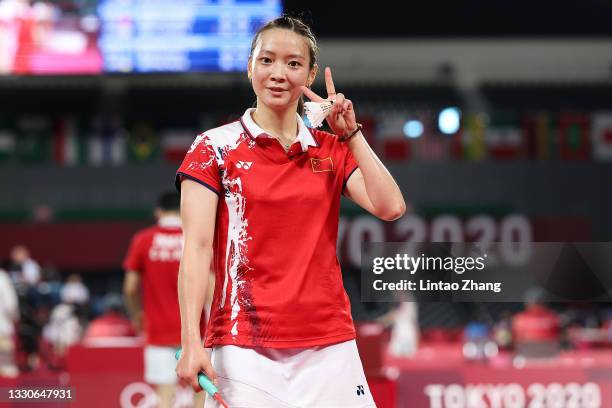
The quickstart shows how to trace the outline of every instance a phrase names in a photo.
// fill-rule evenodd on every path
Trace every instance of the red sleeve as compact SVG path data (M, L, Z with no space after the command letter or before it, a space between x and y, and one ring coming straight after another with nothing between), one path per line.
M352 153L348 147L347 143L341 143L345 150L346 150L345 154L343 170L343 182L342 193L345 194L345 189L348 181L352 174L358 169L358 165Z
M143 271L144 262L146 257L146 250L143 239L142 234L136 234L132 239L126 256L124 260L123 265L124 270L129 271L134 271L140 273L144 272Z
M218 165L215 156L214 148L209 138L205 134L201 134L196 137L177 172L176 176L175 185L179 191L182 180L189 179L199 183L208 188L219 195L221 190L221 180Z

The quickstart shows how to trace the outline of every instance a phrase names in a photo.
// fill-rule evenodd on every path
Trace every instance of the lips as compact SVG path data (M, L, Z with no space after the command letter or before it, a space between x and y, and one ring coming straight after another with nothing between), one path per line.
M278 92L283 92L287 90L279 87L271 87L267 89L271 90L269 91Z

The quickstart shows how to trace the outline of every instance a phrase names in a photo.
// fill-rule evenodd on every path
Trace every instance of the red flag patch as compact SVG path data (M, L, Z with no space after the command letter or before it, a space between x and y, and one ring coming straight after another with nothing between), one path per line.
M311 164L313 173L314 172L332 172L334 171L333 164L331 157L328 157L323 159L311 158Z

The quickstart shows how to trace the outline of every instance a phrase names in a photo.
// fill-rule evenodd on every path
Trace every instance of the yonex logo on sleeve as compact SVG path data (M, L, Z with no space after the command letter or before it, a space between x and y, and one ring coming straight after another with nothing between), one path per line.
M357 394L358 396L363 395L365 395L364 386L362 385L357 385Z
M238 161L236 165L237 168L242 168L246 170L247 170L251 167L253 162L250 162Z

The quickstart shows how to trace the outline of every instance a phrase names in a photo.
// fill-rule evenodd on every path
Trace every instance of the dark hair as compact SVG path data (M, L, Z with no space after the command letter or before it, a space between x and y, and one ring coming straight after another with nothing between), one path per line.
M164 211L180 211L180 196L177 192L173 191L167 191L160 195L158 202L158 208Z
M262 33L268 30L276 28L288 30L302 36L307 40L309 52L309 68L311 71L317 61L318 53L318 48L316 38L310 27L299 18L285 15L270 21L261 27L256 33L253 38L249 55L249 59L252 58L254 50ZM303 113L303 97L300 97L298 104L298 112L301 116ZM256 101L253 106L256 107Z

